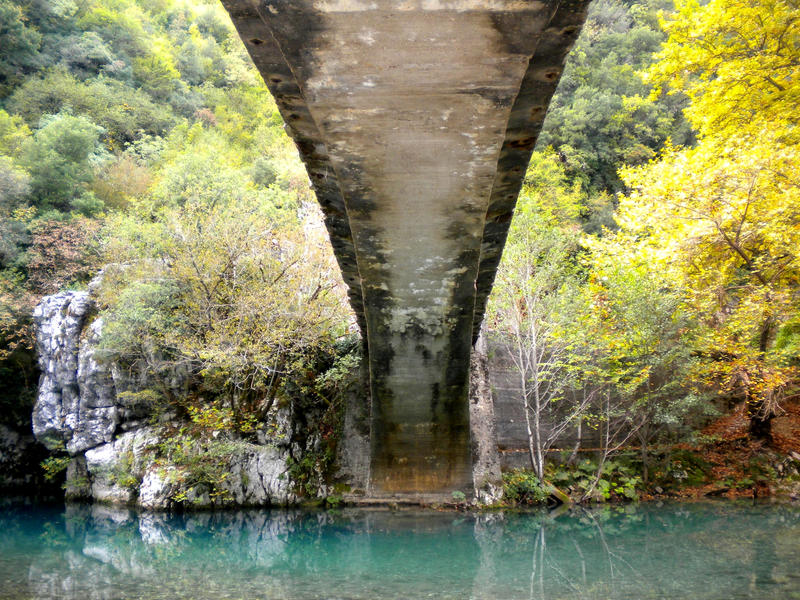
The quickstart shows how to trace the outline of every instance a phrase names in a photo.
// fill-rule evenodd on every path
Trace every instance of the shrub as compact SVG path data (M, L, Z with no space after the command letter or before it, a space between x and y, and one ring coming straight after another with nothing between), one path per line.
M547 503L546 502L551 492L551 487L547 484L539 480L533 472L520 470L503 473L504 497L509 501L516 504L530 505Z
M568 490L570 494L586 501L594 501L598 502L615 501L638 500L639 495L637 488L641 483L641 479L635 472L634 468L623 460L609 460L604 463L599 478L597 477L598 465L594 460L585 459L573 466L551 466L548 470L548 477L551 482L560 488Z

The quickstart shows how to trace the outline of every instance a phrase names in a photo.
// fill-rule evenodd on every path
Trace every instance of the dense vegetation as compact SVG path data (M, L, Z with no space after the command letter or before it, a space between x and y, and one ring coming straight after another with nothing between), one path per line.
M539 479L560 477L547 469L544 457L557 438L567 429L593 428L600 445L594 484L612 481L606 459L626 447L639 447L636 472L647 481L655 442L689 440L704 416L742 406L749 421L750 440L772 441L771 422L797 394L800 359L798 324L800 263L797 256L800 209L796 121L800 114L798 91L800 32L796 2L679 1L661 20L663 33L654 28L650 3L624 4L598 1L571 61L528 173L493 296L491 320L520 372L529 433L531 466ZM587 466L579 462L573 479L579 480ZM594 492L593 485L575 486L585 495ZM604 209L613 206L613 221L605 218ZM685 121L674 112L683 105Z
M1 402L13 411L16 426L28 421L35 378L30 311L40 297L72 285L83 285L106 264L99 295L104 320L102 346L105 357L122 363L149 383L135 400L170 407L197 423L214 423L246 434L289 385L293 393L330 400L346 371L355 360L350 313L306 175L270 95L250 61L223 8L216 2L165 1L20 2L3 0L0 4L0 193L0 320ZM174 390L175 375L184 385Z
M596 0L555 96L524 184L487 319L497 339L508 347L520 372L534 474L563 484L544 458L564 432L594 430L602 445L598 462L576 462L574 479L585 498L600 488L626 497L638 479L648 480L658 444L690 439L708 415L745 405L752 438L770 441L770 422L796 393L800 340L797 256L800 209L796 123L800 117L798 8L794 0L747 1ZM36 372L32 351L31 310L41 296L85 283L107 263L100 294L105 353L147 376L151 384L141 398L175 407L197 423L218 423L245 434L282 393L299 393L330 400L355 360L352 319L306 177L273 102L218 2L178 0L0 0L0 405L8 423L21 427L29 416ZM634 463L614 463L610 457L633 445L639 449ZM176 371L189 383L178 392L168 384ZM534 489L524 477L512 484L521 490Z

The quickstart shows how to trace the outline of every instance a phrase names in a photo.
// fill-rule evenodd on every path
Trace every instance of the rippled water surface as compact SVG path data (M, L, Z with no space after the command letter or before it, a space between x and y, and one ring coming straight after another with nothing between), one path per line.
M478 514L367 510L345 510L337 512L251 511L171 517L97 507L40 507L11 504L0 507L0 596L3 600L64 599L76 600L157 599L381 599L385 598L566 599L800 599L800 506L706 503L658 506L648 505L591 511L577 510L560 514Z

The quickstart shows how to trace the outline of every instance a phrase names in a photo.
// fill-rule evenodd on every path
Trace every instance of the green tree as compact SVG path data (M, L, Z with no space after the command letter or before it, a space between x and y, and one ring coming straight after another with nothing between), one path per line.
M545 453L566 429L580 422L597 389L582 389L578 378L582 357L575 322L582 310L577 256L580 228L578 219L584 198L579 184L569 185L562 166L553 153L534 153L516 209L488 309L490 326L505 348L518 374L521 394L520 400L525 418L531 468L540 480L544 478Z
M612 454L631 438L639 442L644 482L648 480L650 445L662 434L681 430L689 418L705 411L705 398L697 395L689 380L694 364L691 341L692 315L686 312L681 291L668 276L656 270L646 255L636 252L636 239L624 230L586 241L592 251L589 260L591 271L584 290L589 302L589 312L583 321L594 349L595 375L608 387L595 424L602 433L602 454Z
M147 56L149 41L145 27L150 25L148 16L139 4L128 0L120 2L93 2L86 10L81 12L76 23L76 29L80 31L94 31L106 42L116 56L129 64L132 59L138 56Z
M11 95L7 103L9 110L23 117L30 126L38 126L42 116L67 111L77 116L82 115L103 126L105 141L112 147L124 146L146 135L163 135L175 124L176 119L170 108L157 105L148 94L125 83L101 76L82 82L61 68L46 73L43 77L29 79Z
M99 142L103 129L84 117L76 117L63 113L44 118L42 126L23 147L21 161L30 174L31 197L34 204L44 210L53 210L68 212L72 207L74 202L84 196L87 190L87 184L93 180L93 167L104 159L104 151Z
M177 85L180 80L180 75L168 50L160 46L159 51L151 53L143 57L138 57L133 60L133 73L136 80L142 88L155 98L163 101L168 99L173 92L177 90Z
M1 0L0 5L0 47L2 51L0 55L0 98L6 96L13 87L37 66L37 53L41 40L40 34L26 23L26 19L22 9L10 0Z
M616 172L621 164L640 165L653 158L660 147L670 138L676 143L684 143L692 138L681 111L686 99L680 96L650 97L651 86L642 80L640 72L651 64L665 37L657 22L657 11L670 8L669 0L647 0L639 2L624 0L599 0L593 2L583 30L568 60L558 88L551 102L537 148L552 146L558 153L570 178L582 181L587 189L612 192L620 191L623 185Z
M23 216L25 212L24 207L30 191L30 178L27 173L15 167L9 158L0 156L0 269L22 267L24 246L29 242L29 231Z
M324 236L299 226L296 212L301 208L295 197L275 186L265 189L256 187L231 153L225 151L223 137L198 125L185 133L197 146L171 156L161 172L159 182L145 199L133 203L128 215L118 215L108 222L106 248L108 258L130 265L106 275L104 343L107 351L147 372L155 382L163 381L177 371L187 373L194 388L209 397L223 399L239 421L251 415L264 416L290 373L301 375L317 351L330 352L335 339L345 333L349 319L339 274ZM179 404L189 399L171 397L167 384L158 391Z
M0 155L4 155L10 157L17 157L21 150L23 143L30 137L31 133L29 128L21 117L16 115L11 115L0 108Z

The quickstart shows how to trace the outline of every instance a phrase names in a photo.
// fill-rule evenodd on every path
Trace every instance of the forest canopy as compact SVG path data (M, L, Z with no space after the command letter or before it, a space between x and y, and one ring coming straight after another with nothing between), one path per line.
M292 385L325 392L305 375L323 369L352 346L345 343L354 328L337 268L306 175L273 100L249 59L223 8L216 2L163 1L21 2L2 0L0 6L0 188L0 332L2 369L7 373L25 371L29 381L20 386L18 377L3 377L2 402L24 406L15 412L20 423L29 417L34 373L30 312L40 297L70 286L81 286L105 266L99 295L104 323L102 346L106 355L146 375L160 401L186 407L201 395L207 403L223 403L243 419L242 412L264 411L293 372ZM189 387L178 396L162 382L177 371L188 375Z

